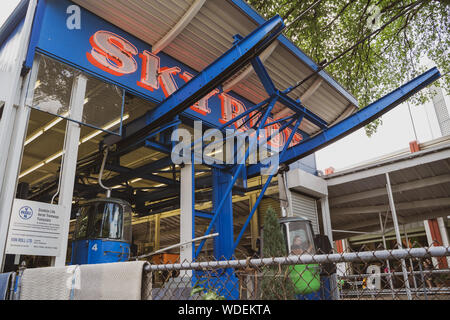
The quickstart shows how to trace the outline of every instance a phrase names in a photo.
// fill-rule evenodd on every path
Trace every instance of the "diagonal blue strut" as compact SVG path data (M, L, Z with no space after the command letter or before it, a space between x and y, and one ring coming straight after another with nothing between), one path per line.
M286 150L285 154L280 159L280 163L290 164L300 159L305 157L361 128L378 118L430 84L437 80L441 76L438 68L433 68L407 83L364 108L331 127L310 138L306 139L298 144ZM261 164L256 164L248 166L248 177L253 177L259 175Z
M277 172L278 168L274 167L271 172L262 189L254 205L238 236L235 241L233 248L233 252L235 250L239 243L254 214L267 189L269 186L272 179ZM291 142L304 117L302 114L298 119L295 126L282 150L281 154L275 155L282 158L287 149Z
M249 156L251 151L253 150L257 142L257 138L254 140L252 140L250 145L247 150L245 154L245 158L242 164L240 164L226 190L225 194L231 193L234 185L239 177L240 173L246 165L245 163ZM215 212L207 229L204 235L209 235L219 214L220 214L222 208L226 201L226 197L223 197L220 202L217 208L214 209ZM256 133L256 137L258 137L261 128L267 120L267 119L275 104L277 100L276 95L271 101L259 126ZM195 253L195 258L200 253L207 239L203 239L200 243Z

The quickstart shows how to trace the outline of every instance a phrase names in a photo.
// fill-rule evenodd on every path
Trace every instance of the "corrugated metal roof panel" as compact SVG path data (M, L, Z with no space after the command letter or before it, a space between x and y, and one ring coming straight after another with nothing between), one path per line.
M448 175L450 171L450 160L448 158L395 171L389 173L391 183L393 187L406 183L412 183L410 188L393 194L396 210L401 224L428 219L438 216L447 216L450 211L450 182L445 180L424 187L417 183L425 179ZM382 174L341 184L329 186L329 193L330 209L333 228L338 229L354 230L370 232L379 228L378 212L376 211L359 214L355 212L350 214L345 213L345 209L360 208L372 208L379 205L386 210L378 210L384 215L387 211L390 218L387 191L382 194L360 198L347 199L345 202L341 201L337 204L333 204L333 200L339 197L357 195L363 192L386 188L386 177ZM389 221L388 226L393 225Z

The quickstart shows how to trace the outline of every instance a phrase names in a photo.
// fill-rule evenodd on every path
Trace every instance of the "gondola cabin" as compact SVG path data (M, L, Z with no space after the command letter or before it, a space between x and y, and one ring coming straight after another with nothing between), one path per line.
M311 221L300 217L288 217L279 219L286 241L288 255L301 255L305 254L314 255L316 251L314 239L314 234ZM319 290L321 285L320 278L320 270L318 264L301 264L289 266L291 279L294 284L296 295L301 295L310 294Z
M92 264L121 262L129 260L132 232L132 209L130 204L124 200L112 198L98 198L82 204L77 214L77 219L72 244L72 253L71 264Z

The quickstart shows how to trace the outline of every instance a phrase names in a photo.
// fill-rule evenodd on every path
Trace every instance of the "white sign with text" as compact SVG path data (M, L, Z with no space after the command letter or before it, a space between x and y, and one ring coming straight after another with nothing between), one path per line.
M64 211L62 206L38 202L19 199L15 198L10 222L6 247L6 254L13 254L43 256L58 256L60 251L61 243L62 215Z

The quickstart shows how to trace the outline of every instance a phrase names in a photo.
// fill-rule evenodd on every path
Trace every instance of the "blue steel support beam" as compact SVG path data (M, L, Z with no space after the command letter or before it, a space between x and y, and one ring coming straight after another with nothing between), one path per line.
M288 95L278 91L275 86L266 69L261 61L259 57L255 57L252 61L252 65L257 75L269 96L272 96L276 94L279 96L279 102L283 104L298 114L303 114L309 121L323 129L327 128L327 122L309 110L301 104L301 102L296 101L289 97Z
M163 153L170 154L171 154L172 150L172 145L167 145L163 144L148 140L145 141L145 146L147 147Z
M277 90L265 67L264 66L259 57L257 57L252 60L252 65L257 75L264 87L269 96L270 96L274 95L277 91Z
M169 178L168 178L150 173L149 171L145 171L133 169L113 164L106 164L105 167L107 170L119 173L125 176L136 178L136 177L156 182L162 183L168 185L176 185L179 183ZM108 183L108 181L105 182Z
M223 197L216 200L220 200L219 204L216 207L214 203L214 214L212 219L204 235L209 235L213 227L216 220L220 214L230 214L230 212L222 212L222 207L227 204L227 199L225 195L231 194L234 185L245 165L245 163L249 156L251 151L253 153L256 143L256 139L252 140L245 154L243 164L239 164L237 169L234 173L234 175L223 193ZM264 115L258 128L256 133L256 137L259 137L259 132L261 128L266 122L268 117L277 101L276 95L271 101ZM205 242L205 239L200 242L200 243L195 254L195 258L200 253ZM231 238L231 243L233 240Z
M232 192L226 192L226 190L233 178L232 174L223 170L213 169L213 186L212 190L213 196L213 209L216 213L219 204L223 202L221 209L221 214L219 214L214 224L214 229L219 235L214 241L214 255L217 260L226 259L231 259L234 252L233 247L234 234L233 231L233 220L232 197Z
M177 117L171 121L149 132L144 136L142 136L138 139L133 139L131 142L128 138L148 125L149 112L143 116L134 120L130 123L126 124L123 128L122 136L113 135L111 134L106 136L103 141L104 144L110 146L116 144L118 151L114 154L124 154L134 150L141 146L144 142L154 137L158 134L168 130L179 125L181 122Z
M280 163L289 164L307 156L328 145L342 138L363 127L367 124L375 120L430 84L439 79L440 73L437 68L432 68L404 85L364 108L330 128L322 132L311 138L306 139L299 144L286 150L286 152L280 159ZM248 171L248 177L258 176L261 168L259 164L249 166Z
M214 215L209 212L202 211L196 210L195 212L195 216L200 218L207 219L212 219Z
M293 118L294 116L295 115L291 115L284 118L281 118L269 123L264 125L263 128L269 127L281 122L284 123L289 120Z
M309 110L301 104L301 102L296 101L291 98L285 94L283 93L279 93L280 104L281 103L282 103L298 114L303 114L307 120L311 122L316 125L322 129L326 129L328 126L327 122Z
M262 125L261 129L263 129L269 126L273 125L277 123L282 122L282 126L278 129L278 132L283 132L283 130L289 127L291 127L292 123L296 120L292 114L291 116L275 121ZM208 147L213 145L215 144L226 143L227 138L228 139L233 139L240 136L241 135L245 135L245 133L239 132L237 131L236 133L231 136L224 139L218 141L214 141L203 147ZM274 138L279 133L274 133L265 140L265 143L269 142L272 138ZM235 163L236 161L237 153L235 149ZM295 129L292 131L297 132L299 130L295 131ZM235 144L235 148L237 147Z
M162 168L167 167L173 164L170 157L166 157L134 169L126 168L130 169L119 173L119 175L113 177L107 180L103 181L103 185L110 187L120 184L129 180L135 178L137 173L150 173L158 169ZM102 187L93 184L92 188L97 189ZM87 187L87 189L91 187ZM163 183L165 182L160 182Z
M280 16L277 15L272 18L260 26L246 37L239 41L231 48L197 75L171 95L151 111L149 118L149 123L146 127L132 135L129 139L138 140L147 134L148 132L167 121L172 119L183 111L193 105L234 75L246 65L255 57L262 53L273 41L275 41L285 28L283 21Z
M217 129L226 135L226 133L225 129L233 124L237 121L253 112L265 107L269 102L270 102L271 98L270 96L269 98L258 104L250 108L244 112L238 115L224 124L218 127ZM213 135L213 132L209 133L211 134L206 134L202 137L199 139L192 142L191 147L192 148L197 144L202 142ZM217 142L214 141L214 142L207 145L203 144L203 149L207 146Z
M259 204L262 199L274 176L278 171L278 167L275 167L270 174L265 183L252 209L237 238L233 246L233 251L236 249L243 235L259 205ZM291 133L279 157L283 157L296 132L300 125L303 119L303 115L298 118L294 128Z

